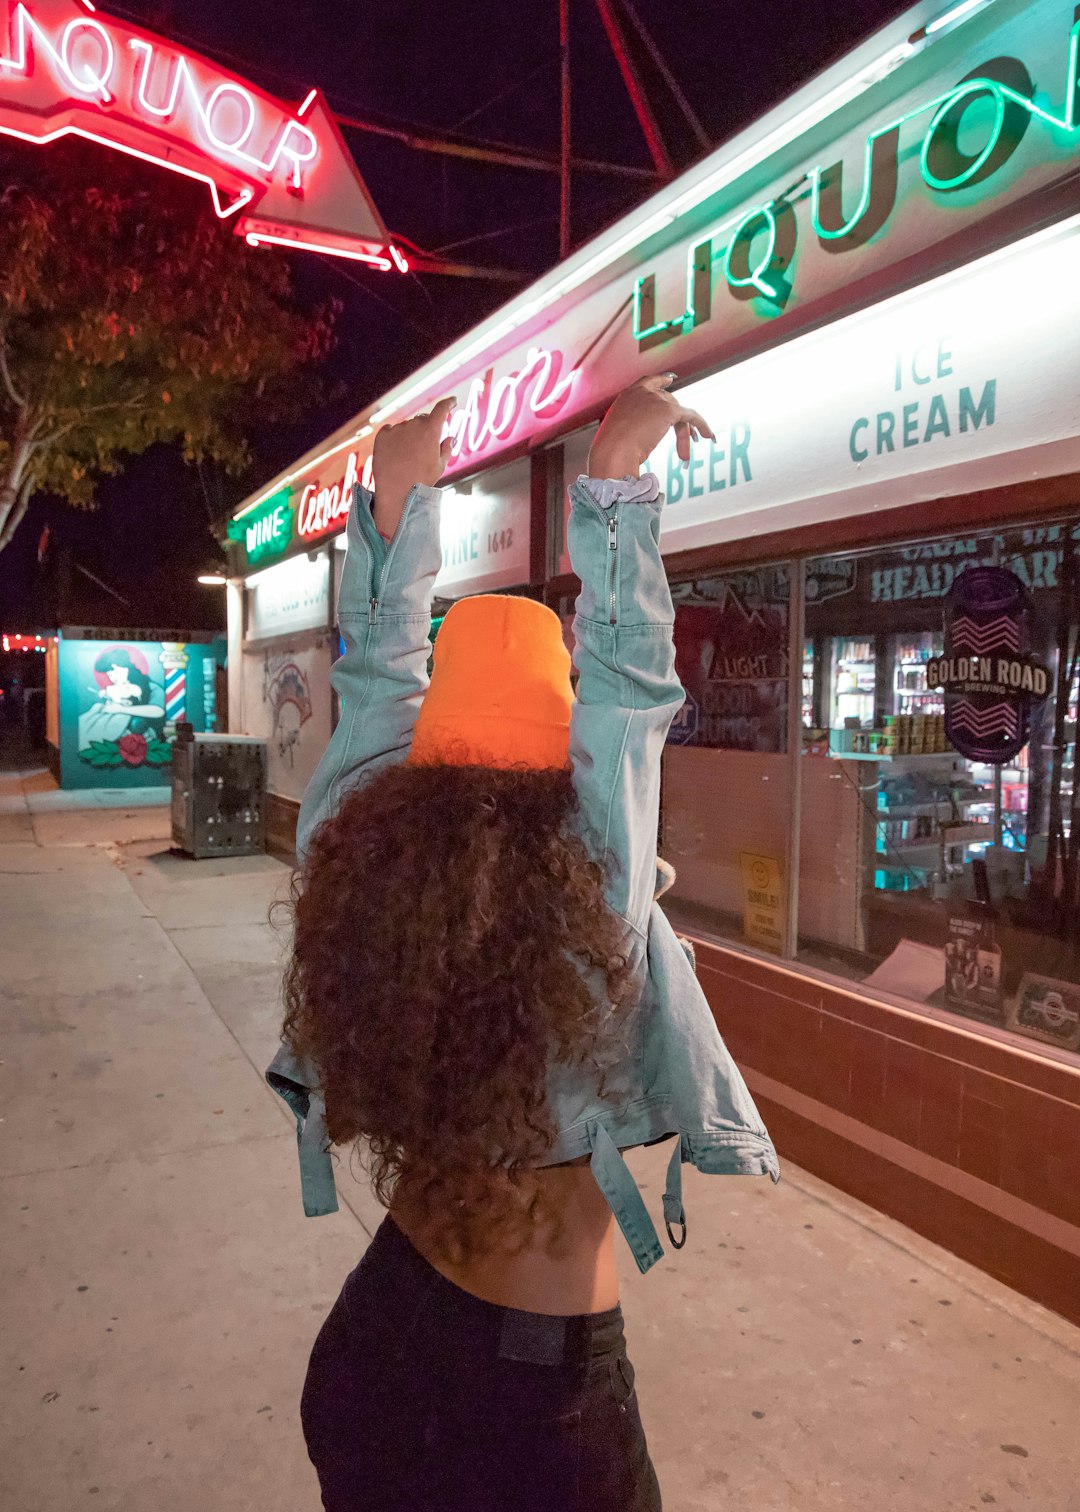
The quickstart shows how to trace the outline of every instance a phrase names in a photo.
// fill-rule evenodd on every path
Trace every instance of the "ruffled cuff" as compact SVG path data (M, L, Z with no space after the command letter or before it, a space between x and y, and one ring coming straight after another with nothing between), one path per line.
M647 471L639 478L628 477L617 479L596 479L583 474L577 480L578 484L586 489L597 504L605 511L617 502L640 503L653 503L660 497L660 484L656 474Z

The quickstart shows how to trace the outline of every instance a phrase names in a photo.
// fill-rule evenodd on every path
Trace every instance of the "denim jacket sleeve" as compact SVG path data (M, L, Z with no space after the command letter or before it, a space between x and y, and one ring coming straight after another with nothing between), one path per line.
M608 903L642 936L646 935L655 890L661 758L670 723L684 702L684 692L676 674L673 638L674 610L659 547L662 500L658 488L642 499L627 499L605 486L601 503L581 480L570 488L569 546L572 564L582 583L574 625L579 683L571 721L571 759L583 817L616 867L609 886Z
M357 486L348 519L347 549L340 587L338 624L347 649L331 670L330 680L341 701L340 720L303 797L297 831L297 858L302 865L311 835L320 823L335 814L347 793L367 774L406 757L428 678L429 640L434 582L441 563L439 512L441 489L416 486L411 490L394 538L388 544L376 529L371 511L372 495Z
M344 797L367 774L406 756L428 677L432 589L440 564L439 489L416 487L410 492L394 539L388 544L375 528L371 512L372 494L357 487L348 520L348 547L341 580L338 622L347 649L331 670L331 682L341 699L341 719L305 793L298 823L297 852L301 865L311 836L319 824L336 813ZM304 1212L311 1216L333 1213L338 1206L317 1067L283 1042L266 1074L269 1084L284 1100L295 1117Z

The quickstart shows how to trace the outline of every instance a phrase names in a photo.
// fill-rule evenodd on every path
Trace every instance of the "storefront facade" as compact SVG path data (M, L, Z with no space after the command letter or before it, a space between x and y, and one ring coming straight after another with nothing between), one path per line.
M1070 1316L1080 1317L1080 804L1074 779L1080 635L1080 300L1078 36L1071 5L990 0L982 5L917 7L535 285L253 498L233 523L237 575L230 592L231 675L242 682L242 729L263 735L271 632L256 597L274 572L296 602L296 579L323 563L303 634L323 641L308 681L321 680L324 715L310 733L313 762L330 734L336 540L378 427L453 391L459 396L439 593L444 600L497 587L544 597L569 621L575 588L564 546L564 486L583 469L594 422L614 393L639 375L669 369L719 438L682 471L668 445L652 461L668 497L663 546L675 595L677 659L688 698L665 752L661 848L679 878L664 906L699 942L699 976L783 1153ZM282 832L303 789L282 779Z

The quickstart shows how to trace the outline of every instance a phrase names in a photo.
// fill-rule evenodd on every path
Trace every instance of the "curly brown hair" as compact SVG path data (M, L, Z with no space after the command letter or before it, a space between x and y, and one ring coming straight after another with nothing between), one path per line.
M438 1250L455 1262L498 1245L516 1248L542 1225L558 1233L558 1216L546 1210L531 1168L540 1163L557 1135L545 1095L551 1061L594 1066L600 1084L622 1053L618 1028L635 995L626 926L604 901L607 863L582 835L570 771L539 772L452 765L397 765L377 774L347 797L338 813L316 831L294 891L294 942L285 985L284 1039L319 1072L331 1143L355 1144L380 1201L406 1200L420 1209Z

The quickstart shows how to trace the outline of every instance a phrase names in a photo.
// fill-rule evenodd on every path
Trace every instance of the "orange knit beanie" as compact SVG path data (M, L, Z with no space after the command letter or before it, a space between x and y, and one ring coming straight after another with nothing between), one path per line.
M568 763L570 714L573 698L570 680L570 657L563 641L561 623L552 610L531 599L491 594L461 600L448 611L436 639L432 680L419 714L408 762L423 765L440 763L540 770L564 768Z

